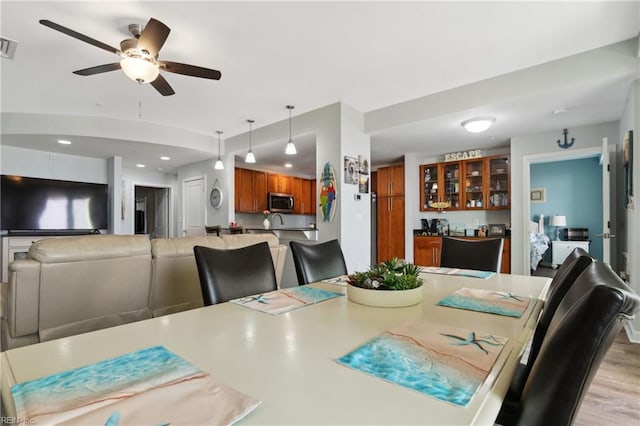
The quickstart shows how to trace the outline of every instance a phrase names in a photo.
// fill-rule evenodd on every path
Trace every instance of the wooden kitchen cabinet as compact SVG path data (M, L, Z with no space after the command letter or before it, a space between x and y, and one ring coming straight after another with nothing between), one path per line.
M382 167L377 169L377 197L390 196L395 196L404 195L404 165L394 165L396 166Z
M236 212L247 213L260 213L267 208L267 174L264 172L239 168L235 168L235 208Z
M461 207L461 194L460 190L461 162L448 162L446 163L439 163L420 166L421 193L420 194L420 211L440 211L444 208L438 205L438 203L447 203L446 210L459 210Z
M316 193L317 189L317 184L315 179L311 179L313 180L310 180L311 187L310 196L310 214L315 215L317 212L317 205L318 205Z
M292 194L294 198L294 214L303 214L308 215L312 214L313 204L312 200L315 196L312 191L312 180L294 177L291 179L292 185L291 183Z
M315 197L312 194L312 181L308 179L296 179L300 181L300 196L295 199L295 210L299 210L299 214L312 214L312 208L315 203L311 200ZM294 194L295 197L295 191Z
M421 266L440 266L440 258L442 241L441 237L427 236L416 236L414 239L414 264Z
M402 260L405 256L404 221L404 165L398 165L378 168L377 173L377 262L379 263L396 257Z
M276 174L269 173L267 177L267 192L290 194L294 193L293 192L293 182L295 178L291 176Z
M438 236L428 236L416 235L414 238L414 263L419 266L440 266L442 237ZM501 264L501 273L511 273L510 262L511 258L510 253L510 238L503 238L503 248ZM455 238L472 239L483 238L481 237L457 237Z
M404 196L395 196L391 197L377 197L377 263L395 258L405 259L404 218Z
M421 165L419 170L420 176L420 211L487 210L510 209L510 178L509 155L497 155L466 160ZM442 203L447 203L444 207Z

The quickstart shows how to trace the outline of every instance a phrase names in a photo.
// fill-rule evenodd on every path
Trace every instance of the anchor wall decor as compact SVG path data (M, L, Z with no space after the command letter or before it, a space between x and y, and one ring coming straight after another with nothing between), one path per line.
M571 147L574 143L575 142L575 138L571 138L570 142L568 142L568 130L563 128L564 142L565 143L561 143L561 139L557 140L557 143L559 147L563 149L567 149Z

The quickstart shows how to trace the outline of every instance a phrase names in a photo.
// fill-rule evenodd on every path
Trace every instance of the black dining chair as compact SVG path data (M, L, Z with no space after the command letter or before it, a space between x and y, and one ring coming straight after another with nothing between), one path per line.
M583 398L604 356L623 327L640 309L640 297L613 272L609 265L599 262L592 262L578 277L558 306L544 338L538 355L534 361L517 406L502 407L496 422L502 425L570 425L574 421Z
M276 290L277 286L276 278L271 253L267 241L257 244L236 249L223 250L200 246L194 246L194 253L198 271L204 304L206 306L224 302L234 299Z
M326 242L312 244L295 241L291 241L290 245L299 286L302 285L347 274L347 269L343 254L338 240L334 239Z
M503 238L489 238L472 240L447 237L443 237L442 239L440 267L444 267L499 272L501 268L503 245Z
M545 303L538 320L530 346L527 358L518 365L508 391L503 402L503 411L512 410L518 405L525 382L537 357L552 319L560 303L577 278L594 260L587 252L580 248L575 248L559 267L550 284Z

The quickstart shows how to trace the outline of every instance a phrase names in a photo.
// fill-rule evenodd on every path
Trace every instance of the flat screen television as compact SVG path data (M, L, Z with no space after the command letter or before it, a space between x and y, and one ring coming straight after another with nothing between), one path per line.
M15 231L72 231L108 229L107 215L108 209L108 185L104 184L88 183L4 175L2 175L0 185L0 226L2 230Z

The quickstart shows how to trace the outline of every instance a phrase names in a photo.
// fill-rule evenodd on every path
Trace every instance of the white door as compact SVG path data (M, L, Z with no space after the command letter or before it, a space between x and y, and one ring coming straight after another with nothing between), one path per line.
M168 238L168 226L169 208L168 197L169 189L167 188L158 188L155 192L154 202L155 200L155 217L154 238Z
M602 233L595 235L599 238L602 238L603 250L603 262L610 263L610 258L611 250L610 239L616 235L610 235L610 173L608 143L608 138L604 137L602 141L602 192L603 196L602 203L602 218L603 222L602 227Z
M183 234L186 236L195 236L206 235L205 228L205 191L206 185L204 177L195 178L183 181Z

